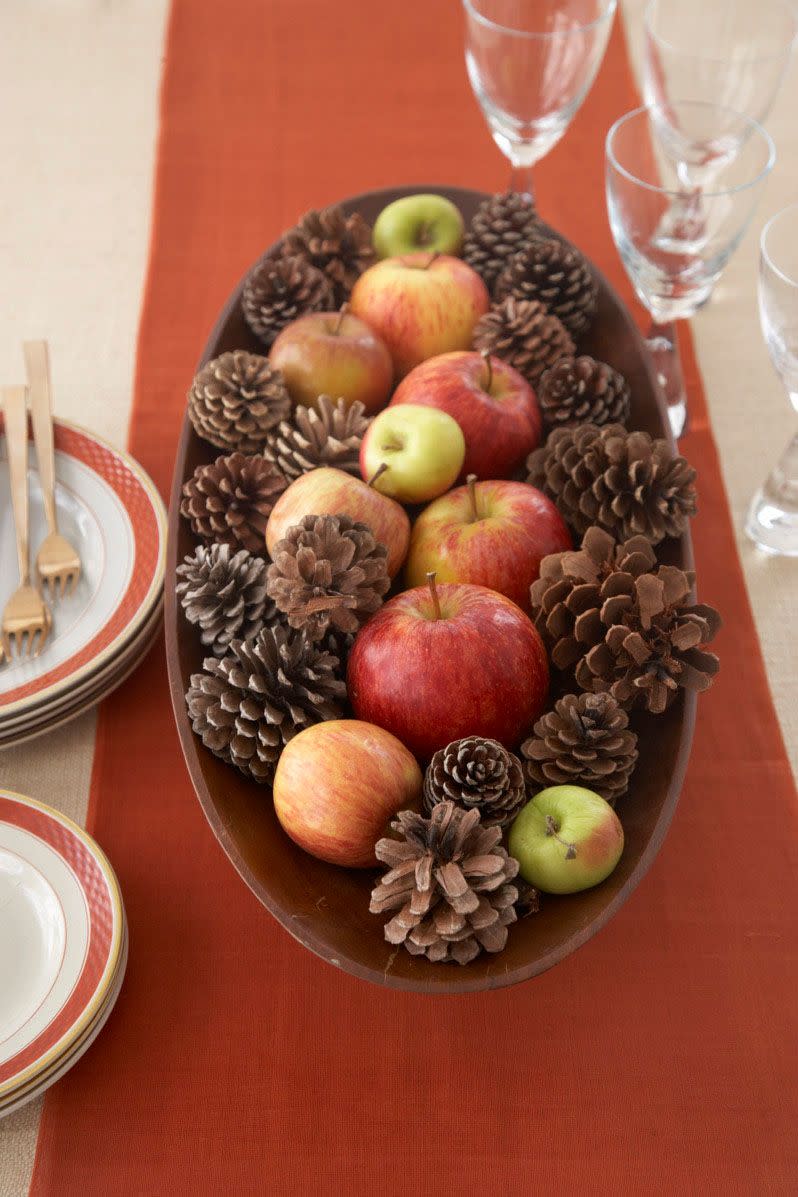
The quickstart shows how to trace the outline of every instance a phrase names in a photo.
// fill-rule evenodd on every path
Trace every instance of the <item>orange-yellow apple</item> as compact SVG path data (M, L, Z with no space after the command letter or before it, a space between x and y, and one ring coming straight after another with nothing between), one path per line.
M399 571L406 557L410 535L410 524L407 514L400 504L360 479L335 468L321 467L299 476L279 497L270 515L266 529L266 547L271 555L276 544L285 536L288 529L297 524L307 515L328 515L345 514L370 527L376 539L388 548L387 570L392 578Z
M513 750L544 709L549 683L548 660L541 640L529 617L507 598L484 587L467 584L435 584L432 574L428 586L405 591L389 601L367 621L355 639L348 661L348 691L356 715L391 731L420 758L428 761L437 749L466 736L475 735L496 740Z
M444 582L467 582L485 586L505 595L528 611L530 586L538 578L541 559L547 555L572 548L572 541L566 525L554 504L539 490L525 483L505 480L477 482L471 474L467 484L440 497L421 512L413 527L406 567L407 586L422 586L429 571L436 571L438 580Z
M536 395L526 380L516 370L498 358L473 351L442 354L419 365L400 383L391 400L391 406L406 403L428 405L447 412L459 423L466 440L466 455L461 478L471 473L482 479L510 477L540 441L542 421Z
M381 492L405 503L422 503L441 495L452 486L459 474L465 455L465 441L458 423L446 413L431 407L407 404L384 410L375 417L368 428L361 444L360 465L362 476Z
M373 328L389 349L397 377L403 376L419 363L438 354L469 347L476 322L489 308L489 297L485 285L477 273L459 258L435 253L417 252L398 257L387 258L370 267L357 279L350 298L350 309Z
M574 785L558 785L543 790L532 798L514 820L509 833L508 848L510 855L519 861L521 877L542 891L555 894L575 893L599 884L614 870L621 856L624 845L624 833L620 821L611 806L594 791Z
M276 814L285 832L307 852L332 864L365 869L377 864L374 847L398 810L419 808L423 777L414 756L397 738L384 729L359 720L335 720L315 724L302 731L287 744L279 758L272 789Z
M369 414L379 411L387 402L393 382L393 365L387 347L370 326L349 311L309 313L288 324L278 335L269 353L270 363L281 371L293 403L314 407L319 395L326 394L335 399L342 397L348 405L361 401Z

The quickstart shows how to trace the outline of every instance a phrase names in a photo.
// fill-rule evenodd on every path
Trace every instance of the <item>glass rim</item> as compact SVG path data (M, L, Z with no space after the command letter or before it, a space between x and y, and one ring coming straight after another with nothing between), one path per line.
M618 0L606 0L606 10L591 21L583 23L569 29L554 31L528 31L501 24L485 16L476 9L472 0L461 0L464 9L479 23L493 30L521 38L546 40L566 36L570 36L577 32L583 33L595 28L613 16L617 7Z
M761 256L767 263L770 269L785 282L794 287L798 288L798 277L794 278L776 264L771 253L767 247L767 236L774 225L783 217L789 213L793 213L798 217L798 201L781 209L769 218L762 230L760 237L760 250Z
M648 0L644 12L643 19L644 27L648 35L660 45L674 52L712 63L723 63L733 61L728 55L722 56L692 52L662 36L653 29L651 14L661 0ZM798 35L798 15L789 0L776 0L776 2L789 17L793 33L782 50L769 54L759 54L743 57L734 61L754 65L780 59L788 60Z
M775 145L771 136L759 122L733 109L703 101L677 101L674 107L689 105L695 107L711 108L738 116L750 127L750 132L760 134L768 149L768 156L765 164L752 179L732 186L701 189L701 194L707 198L735 195L752 187L769 174L775 162L776 154ZM644 114L650 116L662 106L654 105L650 106L644 105L626 113L616 120L608 130L605 141L605 156L615 171L638 186L657 194L668 195L676 197L684 195L684 189L667 187L645 181L626 168L619 162L612 146L612 141L617 131L629 121Z

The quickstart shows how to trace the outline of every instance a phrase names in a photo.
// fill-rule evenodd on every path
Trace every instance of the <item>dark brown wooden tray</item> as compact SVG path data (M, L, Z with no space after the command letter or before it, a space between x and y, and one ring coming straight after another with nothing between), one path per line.
M695 717L695 696L681 697L662 717L638 716L640 756L630 791L617 807L625 830L625 849L617 869L602 885L574 896L544 898L541 912L512 925L507 949L497 956L483 955L467 966L434 964L394 949L383 940L382 920L367 911L374 874L333 867L307 855L284 834L274 813L269 790L251 782L207 751L192 731L184 700L190 674L200 669L204 655L196 631L185 619L175 597L175 567L195 546L187 523L178 516L182 484L198 464L212 460L217 452L197 436L186 418L177 454L169 514L169 538L165 596L166 647L173 708L188 770L211 827L241 877L289 933L328 962L362 978L384 985L429 993L456 993L503 987L527 980L555 965L594 935L619 909L650 867L672 819L688 762ZM599 310L593 329L580 348L613 365L627 377L633 392L631 425L659 437L671 437L665 408L643 342L630 316L609 283L596 271L599 288ZM240 313L240 283L224 308L204 351L202 363L230 349L261 350ZM437 190L457 203L468 222L484 195L470 190L427 186L373 191L344 201L346 210L359 210L370 223L388 202L415 191ZM692 545L688 536L661 546L660 559L692 569Z

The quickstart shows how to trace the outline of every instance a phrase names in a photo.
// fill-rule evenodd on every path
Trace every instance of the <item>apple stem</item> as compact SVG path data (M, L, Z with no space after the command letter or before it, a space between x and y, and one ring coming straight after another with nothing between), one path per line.
M332 331L332 335L339 335L342 327L343 321L348 311L349 304L345 302L340 309L338 321Z
M372 476L368 480L367 484L369 487L373 487L378 479L390 468L388 464L382 461Z
M468 475L466 480L471 508L472 522L477 522L480 518L477 503L477 494L476 490L477 476L473 473Z
M483 390L489 392L492 384L493 373L489 350L482 350L481 355L487 369L487 376L486 381L482 383Z
M546 815L546 836L553 836L562 844L567 848L565 858L567 860L575 858L577 854L577 847L573 842L568 842L558 835L559 825L551 815Z
M429 571L426 575L428 585L431 593L435 620L439 620L443 617L436 585L436 571Z
M440 251L433 251L428 261L422 269L428 270L435 261L440 255Z

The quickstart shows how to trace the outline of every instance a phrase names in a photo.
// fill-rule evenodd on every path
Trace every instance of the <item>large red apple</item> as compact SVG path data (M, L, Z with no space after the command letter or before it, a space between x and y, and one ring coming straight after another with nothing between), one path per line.
M388 548L388 572L392 578L399 571L406 557L410 536L410 521L403 507L393 499L382 494L362 480L340 470L328 467L321 467L300 476L280 495L270 515L266 529L266 546L270 555L278 541L284 538L288 529L297 524L307 515L331 515L344 514L369 526L377 540Z
M424 761L452 741L471 735L495 739L512 749L531 728L545 706L549 680L545 648L531 620L509 599L487 588L466 584L444 584L436 588L433 579L430 586L408 590L389 601L364 625L355 640L348 663L348 693L357 716L388 729Z
M529 587L538 578L541 559L547 555L572 548L572 540L564 521L555 506L541 491L524 483L504 480L479 482L470 474L467 485L453 490L437 499L422 511L413 527L406 569L407 585L413 587L422 585L430 571L435 571L440 582L466 582L485 586L506 595L524 609L529 609Z
M279 759L272 788L276 814L286 833L307 852L330 863L351 867L371 867L376 864L374 845L382 837L392 817L401 809L418 809L422 786L422 774L412 754L398 739L382 728L359 720L334 720L311 725L288 742Z
M451 350L464 349L470 346L474 325L489 308L489 296L484 283L477 273L460 259L438 253L418 252L380 261L365 271L356 281L350 299L351 310L369 324L388 346L397 376L401 377L423 360Z
M410 403L437 407L455 418L462 430L466 441L466 454L461 479L472 473L483 479L510 477L540 441L542 422L536 395L530 385L517 371L497 357L488 357L473 351L445 353L419 365L401 382L394 394L390 404Z
M288 324L278 335L269 353L269 360L281 373L294 403L313 407L321 393L336 399L342 396L348 405L360 400L370 415L386 405L393 382L393 365L387 348L371 328L351 313L345 312L309 313Z

